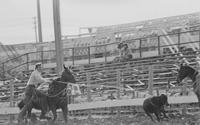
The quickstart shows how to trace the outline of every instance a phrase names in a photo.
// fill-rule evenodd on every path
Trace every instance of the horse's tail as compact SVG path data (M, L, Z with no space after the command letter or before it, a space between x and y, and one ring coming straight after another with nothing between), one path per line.
M24 103L22 99L17 105L20 110L24 107L25 104Z

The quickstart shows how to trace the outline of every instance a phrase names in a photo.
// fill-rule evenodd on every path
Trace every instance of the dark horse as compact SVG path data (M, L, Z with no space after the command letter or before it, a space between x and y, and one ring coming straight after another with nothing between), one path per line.
M191 79L193 83L193 90L196 95L198 99L199 106L200 108L200 76L198 71L191 67L187 65L181 64L179 69L178 70L177 83L180 83L183 79L187 77Z
M22 110L18 116L18 121L21 122L24 118L25 115L28 115L28 117L30 116L32 108L34 108L42 111L40 117L41 119L44 118L48 119L49 118L44 115L48 112L48 110L52 111L53 115L54 116L53 121L55 121L57 117L57 113L56 110L61 108L65 122L66 123L67 123L68 105L68 101L66 93L67 83L65 82L68 82L75 83L75 79L69 68L66 68L64 65L64 70L60 78L58 78L51 83L50 83L48 91L48 95L37 90L35 94L30 101L31 102L25 105L22 100L19 102L18 107ZM41 108L42 106L40 105L45 105L47 108L47 110L45 110ZM41 100L43 100L42 102L44 103L45 101L45 104L41 104Z

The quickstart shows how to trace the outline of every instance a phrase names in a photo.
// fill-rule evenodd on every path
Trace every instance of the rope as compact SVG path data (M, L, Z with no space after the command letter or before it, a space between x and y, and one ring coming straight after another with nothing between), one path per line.
M66 90L68 89L66 88L64 89L58 93L54 95L50 96L52 95L46 94L48 98L49 96L51 98L56 97ZM45 93L44 92L44 94L45 94Z
M45 93L41 91L40 92L48 97L52 98L55 97L56 97L66 90L67 90L67 87L65 88L61 91L58 93L54 95L50 95ZM68 84L68 82L56 81L57 82L65 84ZM69 82L69 84L70 84L70 83Z

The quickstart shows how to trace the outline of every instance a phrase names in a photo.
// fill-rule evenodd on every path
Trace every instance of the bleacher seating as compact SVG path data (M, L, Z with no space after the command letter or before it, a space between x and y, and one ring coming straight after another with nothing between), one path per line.
M149 47L158 46L156 41L158 35L163 35L161 39L161 45L172 44L177 44L177 37L174 33L177 33L177 29L173 27L180 27L180 30L185 31L185 26L194 26L193 22L195 22L191 20L198 20L200 16L199 12L191 15L164 18L153 20L143 21L134 23L102 27L98 27L95 35L84 37L75 38L66 40L64 46L77 47L74 52L75 56L75 60L86 59L88 58L88 47L92 46L90 51L92 52L91 57L95 60L101 57L105 53L105 49L102 45L120 42L116 40L116 35L121 37L121 40L124 40L129 43L129 46L134 54L139 48L139 41L135 40L137 38L141 38L142 42L142 47L145 47L146 53L142 53L142 58L135 58L127 62L113 62L109 61L105 62L92 62L89 64L85 64L75 65L73 69L76 75L77 83L81 86L87 85L89 86L93 86L92 90L94 94L100 91L98 91L93 88L98 87L105 93L111 90L126 89L128 88L126 86L138 91L145 90L145 92L148 85L149 77L149 66L153 64L153 76L154 88L166 88L169 80L174 82L175 78L172 71L174 68L173 64L177 63L177 57L175 56L177 51L174 46L170 49L166 47L168 50L165 54L163 46L163 51L162 55L158 56L153 56L151 52L149 56L145 57L150 51ZM28 68L27 64L24 64L23 68L18 68L17 73L22 73L18 76L20 81L15 81L15 98L17 101L18 95L22 94L31 71L32 70L26 71ZM198 42L199 34L195 35L197 33L189 33L180 38L182 43L190 42L193 41ZM1 100L8 101L10 94L10 85L2 85L2 95ZM52 77L56 77L54 66L49 68L46 68L43 74L46 78ZM113 44L107 47L108 53L107 57L112 55L116 56L118 52L116 45L118 44ZM192 49L190 55L185 54L185 56L190 62L194 62L194 53L199 47ZM37 56L35 52L30 56L31 58L33 54L33 58L28 60L31 62L33 61L37 62ZM71 50L70 52L66 52L67 57L73 54ZM25 58L20 58L20 60L25 62L26 58L26 55ZM173 33L173 34L166 37L166 33ZM191 49L193 45L192 46L184 49ZM87 79L89 73L90 79ZM44 56L47 57L49 52ZM52 59L52 55L48 57ZM181 47L184 48L187 44ZM56 55L51 53L54 57ZM120 81L119 86L117 83ZM121 91L122 94L125 91ZM52 42L51 45L55 43Z
M119 87L122 94L126 91L122 91L123 90L127 89L128 92L129 90L126 86L132 87L134 91L147 91L147 89L149 78L149 66L153 64L153 79L154 89L159 88L163 89L167 89L169 79L171 82L175 81L175 76L172 71L176 67L172 66L177 63L176 59L178 58L176 57L172 55L173 56L164 57L166 56L158 57L160 56L153 57L143 58L126 62L120 62L96 63L84 65L74 66L73 69L77 82L80 86L86 85L87 86L91 86L92 88L91 92L94 97L97 93L102 92L101 94L108 94L110 90L118 91ZM18 100L19 96L24 92L25 84L26 83L28 79L24 80L21 80L15 81L15 87L14 85L15 91L15 100ZM9 100L10 92L10 87L7 83L7 85L2 85L1 93L5 93L1 96L1 101L7 101ZM55 70L53 69L46 69L43 74L44 76L49 78L56 77ZM190 62L194 62L195 55L191 55L189 56L185 56L188 60ZM27 76L30 75L30 71L25 73ZM88 72L90 75L90 80L88 80L87 75L88 77ZM118 86L118 80L120 80L120 84ZM193 67L195 63L191 63ZM98 89L93 89L95 88L100 88ZM119 71L119 75L117 71ZM87 98L85 97L83 96L83 98ZM117 78L120 77L119 79Z

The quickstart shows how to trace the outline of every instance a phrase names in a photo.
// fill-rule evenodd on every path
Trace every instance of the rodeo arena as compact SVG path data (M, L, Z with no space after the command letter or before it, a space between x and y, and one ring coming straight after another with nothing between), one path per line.
M200 68L200 12L142 21L124 24L96 27L86 27L81 29L89 31L86 33L62 37L59 31L59 17L54 19L55 41L21 44L17 44L7 45L1 44L0 49L0 70L0 125L93 125L200 125L200 76L199 72ZM41 74L48 82L43 82L38 85L27 103L24 102L25 94L25 89L32 73L36 68L36 63L42 67ZM54 7L54 14L60 14Z

